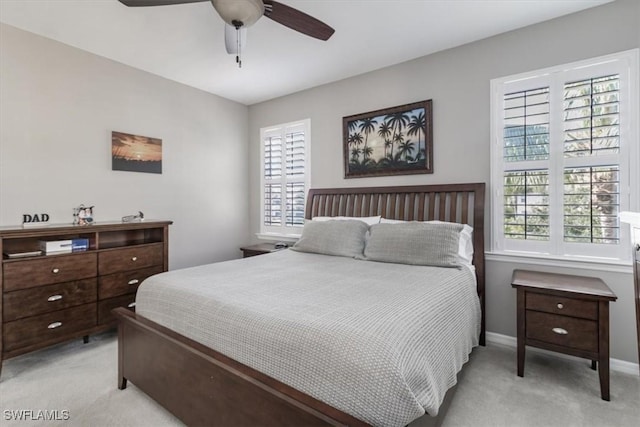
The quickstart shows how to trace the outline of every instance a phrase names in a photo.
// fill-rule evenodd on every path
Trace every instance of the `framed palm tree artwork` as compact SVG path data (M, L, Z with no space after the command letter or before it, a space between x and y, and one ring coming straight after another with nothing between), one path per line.
M432 100L418 102L350 116L343 118L343 137L345 178L414 174L433 174Z

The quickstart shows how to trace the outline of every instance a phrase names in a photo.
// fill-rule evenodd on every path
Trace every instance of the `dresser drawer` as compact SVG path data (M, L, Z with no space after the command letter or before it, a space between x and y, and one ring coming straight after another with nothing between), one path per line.
M102 325L110 323L115 322L115 318L111 312L114 309L120 307L125 307L135 311L135 294L128 294L130 295L119 296L121 297L110 298L99 302L98 307L98 321L99 325Z
M113 297L126 294L135 293L138 287L146 277L163 272L163 266L155 266L143 269L129 271L102 276L99 279L99 298L101 299Z
M100 275L105 275L124 271L133 270L159 265L163 266L163 244L149 245L104 251L99 253L98 264L98 270Z
M598 303L595 301L589 301L531 292L526 292L526 309L575 317L598 320Z
M16 320L20 318L46 313L92 302L97 300L97 282L95 278L76 281L33 288L4 293L3 301L3 318L5 322Z
M97 258L95 253L88 253L84 254L78 254L46 256L41 258L29 260L24 260L13 262L5 262L3 274L5 292L39 286L72 281L96 276L97 266Z
M598 353L598 322L593 320L581 319L553 314L527 310L526 313L526 338L536 340L561 346L576 349Z
M45 342L51 343L57 339L65 340L75 333L93 328L96 324L97 319L96 308L96 303L79 306L54 312L5 323L3 332L4 347L3 351L8 352L17 349Z

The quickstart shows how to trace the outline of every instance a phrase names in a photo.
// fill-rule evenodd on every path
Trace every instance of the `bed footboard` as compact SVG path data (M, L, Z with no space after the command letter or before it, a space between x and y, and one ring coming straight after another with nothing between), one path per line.
M317 426L368 425L362 421L332 407L202 345L142 317L124 308L118 308L113 311L118 320L118 388L125 389L129 379L139 388L188 425L206 425Z

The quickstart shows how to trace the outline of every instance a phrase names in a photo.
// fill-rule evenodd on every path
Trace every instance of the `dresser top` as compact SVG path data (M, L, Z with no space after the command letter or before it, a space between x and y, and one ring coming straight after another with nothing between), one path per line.
M542 289L552 291L579 294L588 295L609 300L616 300L618 296L608 287L604 281L599 278L574 275L524 270L514 270L512 278L512 286Z
M107 221L95 222L90 225L74 225L69 223L65 224L52 224L37 226L24 227L19 225L9 226L0 226L0 236L13 236L33 234L48 234L62 232L68 232L79 233L95 231L102 231L126 229L145 228L150 228L167 225L171 225L173 222L169 220L146 220L138 222Z

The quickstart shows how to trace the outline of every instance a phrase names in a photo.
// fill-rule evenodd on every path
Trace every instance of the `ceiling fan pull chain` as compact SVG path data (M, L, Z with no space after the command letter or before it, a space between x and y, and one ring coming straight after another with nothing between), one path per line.
M234 21L236 32L237 38L236 36L237 50L236 61L238 65L239 69L240 68L242 67L241 52L242 43L241 42L241 38L242 34L240 30L242 23L240 22Z

